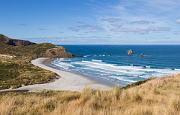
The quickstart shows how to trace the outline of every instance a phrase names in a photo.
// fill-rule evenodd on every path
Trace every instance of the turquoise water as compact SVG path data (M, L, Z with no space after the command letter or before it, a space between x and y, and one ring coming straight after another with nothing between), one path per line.
M60 69L67 71L75 72L81 74L91 77L100 79L101 80L105 80L117 85L125 85L133 83L142 80L144 80L152 76L161 77L165 75L176 73L180 72L180 46L160 45L145 45L147 46L139 45L133 45L135 46L129 45L65 45L64 47L70 52L76 55L76 58L68 59L56 59L50 63L52 64ZM133 56L129 56L127 55L127 51L128 49L132 49L136 52ZM140 57L140 53L144 53L144 58Z

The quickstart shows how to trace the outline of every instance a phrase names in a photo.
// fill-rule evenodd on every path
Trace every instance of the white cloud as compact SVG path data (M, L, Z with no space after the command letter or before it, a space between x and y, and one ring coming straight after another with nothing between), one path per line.
M69 28L71 31L78 32L96 32L103 31L103 27L102 29L100 26L92 24L78 24Z
M103 40L111 39L111 42L115 41L119 41L126 42L125 38L126 39L131 39L133 43L134 42L140 42L145 41L148 39L146 38L151 38L153 42L157 42L155 41L161 42L165 41L165 39L171 38L171 35L174 34L174 29L176 28L178 32L178 28L174 26L174 20L177 19L178 15L180 16L180 14L178 14L176 9L180 8L180 3L176 0L135 0L131 1L123 0L119 0L119 4L112 4L108 5L105 3L98 1L98 4L93 5L95 4L90 4L95 11L93 15L97 15L96 16L97 19L93 19L94 23L86 21L85 20L86 23L79 22L79 23L69 28L70 30L74 32L79 32L73 38L79 39L77 40L83 39L82 43L83 42L88 39L93 38L94 41L103 38ZM99 36L91 36L98 33L103 33ZM175 22L180 24L180 19ZM174 40L178 39L175 35ZM97 2L95 1L97 0L93 0L93 3ZM173 38L169 40L173 40Z
M154 8L164 11L170 11L175 9L179 7L180 7L180 3L179 0L148 0L147 3L148 4L153 8Z
M177 19L176 22L178 24L180 24L180 19Z
M144 34L153 33L166 32L171 30L170 27L167 26L169 25L163 22L158 19L155 19L151 18L151 19L144 17L127 16L125 17L105 17L101 18L99 22L100 22L102 27L108 32L112 34L117 33L129 33Z

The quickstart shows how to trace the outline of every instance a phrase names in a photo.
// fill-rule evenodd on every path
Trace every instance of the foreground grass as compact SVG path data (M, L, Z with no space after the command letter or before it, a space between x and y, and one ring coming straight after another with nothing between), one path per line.
M53 80L56 76L56 74L52 72L42 69L31 64L31 60L40 57L42 57L47 49L55 47L53 44L37 44L26 46L13 46L0 43L0 90L2 89L13 88L17 88L24 85L28 85L42 83L48 82ZM6 55L8 56L3 56Z
M114 88L113 90L109 91L94 91L90 89L85 89L82 93L74 92L59 92L47 91L36 93L4 93L0 94L0 114L4 115L9 114L37 114L42 115L46 114L61 115L122 115L180 115L180 75L173 76L164 78L150 80L145 83L138 86L131 87L122 89L118 88Z

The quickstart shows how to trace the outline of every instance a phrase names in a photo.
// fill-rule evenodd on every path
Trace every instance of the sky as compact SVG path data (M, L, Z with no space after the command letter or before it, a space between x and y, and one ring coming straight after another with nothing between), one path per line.
M24 39L36 42L49 42L57 44L180 44L180 0L0 0L0 33L8 36L14 38L20 39Z

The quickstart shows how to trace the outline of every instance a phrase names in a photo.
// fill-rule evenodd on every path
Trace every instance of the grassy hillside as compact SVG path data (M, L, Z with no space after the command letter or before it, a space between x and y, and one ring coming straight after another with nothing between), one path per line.
M124 89L115 88L110 91L94 91L89 89L85 89L82 93L72 92L59 92L47 91L36 93L4 93L0 94L0 107L1 109L0 114L37 114L42 115L46 114L59 115L180 115L180 75L173 76L164 78L150 80L143 84L136 86Z
M2 43L0 43L0 54L5 54L14 55L21 58L25 57L29 59L30 60L38 57L42 57L47 49L54 48L55 46L55 45L48 43L36 44L24 46L15 46L9 45Z
M0 89L12 88L16 88L21 86L24 85L28 85L38 83L42 83L46 82L51 81L56 77L56 74L51 72L34 66L30 63L32 59L39 58L37 57L42 57L47 49L53 48L56 46L52 44L36 44L25 46L13 46L2 43L0 43Z

